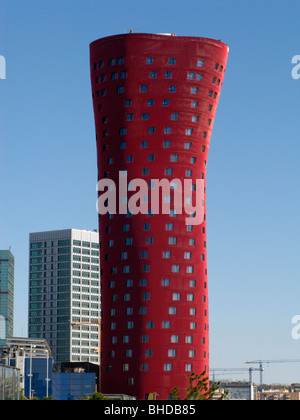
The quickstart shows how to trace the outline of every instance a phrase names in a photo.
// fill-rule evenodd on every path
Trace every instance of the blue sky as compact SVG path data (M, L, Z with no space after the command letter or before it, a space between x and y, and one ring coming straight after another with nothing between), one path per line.
M98 1L90 0L0 0L0 55L5 56L7 64L7 80L0 80L0 198L0 249L11 246L16 259L15 286L15 335L27 335L28 253L28 232L68 228L97 229L96 196L97 175L95 135L89 75L89 42L105 36L127 32L133 27L139 32L175 32L180 36L204 36L222 40L230 46L229 60L211 142L207 178L207 229L210 302L211 367L240 367L246 359L300 358L300 341L292 340L292 316L300 314L299 229L300 199L300 128L299 119L300 81L292 78L292 57L300 54L299 0L209 0ZM272 365L266 368L265 381L300 382L300 365Z

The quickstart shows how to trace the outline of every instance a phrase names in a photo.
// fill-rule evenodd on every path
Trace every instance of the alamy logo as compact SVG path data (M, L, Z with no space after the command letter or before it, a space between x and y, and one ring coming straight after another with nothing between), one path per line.
M6 78L6 61L4 56L0 55L0 79L5 80Z
M296 80L300 79L300 55L295 55L292 59L292 64L297 64L293 67L292 72L292 77L295 81Z
M190 179L184 179L183 183L180 179L167 180L169 179L153 179L148 183L143 179L133 179L128 184L127 171L119 171L119 177L118 188L113 180L106 178L100 180L97 185L97 191L100 192L97 203L97 210L100 215L111 214L128 214L128 212L132 215L142 214L146 215L153 214L162 214L174 216L183 214L183 210L188 217L185 218L186 225L200 225L204 220L204 179L198 179L194 182ZM162 192L160 201L160 188Z
M296 325L292 328L292 338L295 340L299 340L300 338L300 315L295 315L292 319L292 324Z

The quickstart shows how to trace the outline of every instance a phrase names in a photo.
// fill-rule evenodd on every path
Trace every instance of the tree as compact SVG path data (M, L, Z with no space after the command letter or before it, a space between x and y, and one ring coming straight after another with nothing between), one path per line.
M103 394L96 392L90 396L86 396L85 400L109 400L109 398L104 396L103 395Z
M220 382L213 383L209 387L209 379L206 375L206 370L199 375L194 372L188 376L189 380L189 385L186 389L186 394L184 400L222 400L226 399L227 395L228 395L228 391L221 391ZM173 400L180 400L178 387L174 387L172 390Z

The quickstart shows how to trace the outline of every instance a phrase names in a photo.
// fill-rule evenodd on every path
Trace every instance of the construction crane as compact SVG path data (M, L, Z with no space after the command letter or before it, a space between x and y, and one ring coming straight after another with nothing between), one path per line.
M249 381L251 385L253 381L253 372L256 371L260 371L264 369L260 367L261 368L224 368L210 369L210 373L211 372L213 377L213 381L215 381L215 373L218 372L223 372L242 373L248 371L249 373Z
M92 322L77 322L71 323L71 326L74 327L78 327L84 325L98 325L99 327L99 348L93 350L99 353L99 381L98 392L101 392L101 337L102 321L100 317L99 319Z
M244 364L255 364L259 365L260 371L260 398L262 401L263 397L263 370L264 372L263 365L265 364L270 365L268 364L287 363L299 363L300 361L300 359L278 359L276 360L261 360L249 361L245 361Z

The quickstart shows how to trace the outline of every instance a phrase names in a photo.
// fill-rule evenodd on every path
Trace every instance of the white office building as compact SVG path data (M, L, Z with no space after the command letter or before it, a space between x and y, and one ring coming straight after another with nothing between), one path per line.
M99 346L100 294L99 234L95 232L72 229L35 233L30 233L29 268L29 323L28 330L30 338L42 338L47 341L51 349L54 360L59 366L61 362L89 362L99 364Z

